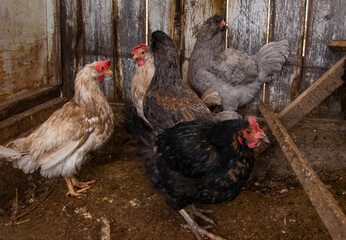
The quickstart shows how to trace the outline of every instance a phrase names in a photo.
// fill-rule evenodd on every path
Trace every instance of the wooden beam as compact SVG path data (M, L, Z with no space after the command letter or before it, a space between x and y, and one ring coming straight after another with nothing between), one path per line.
M56 98L39 105L32 108L26 111L13 116L2 121L0 121L0 144L3 144L11 139L19 136L20 134L29 130L41 123L45 121L50 115L64 104L68 100L65 98Z
M328 47L329 46L331 50L336 51L346 52L346 40L333 40L329 43Z
M14 115L27 110L33 107L49 100L60 96L60 86L47 86L49 87L44 87L25 93L1 102L0 105L0 121L4 120Z
M280 145L282 150L298 178L309 198L328 230L334 240L342 240L346 239L346 217L330 193L313 170L295 144L285 128L275 115L264 103L260 103L259 108Z
M344 63L346 56L344 56L333 66L326 72L312 85L301 94L294 100L284 109L278 114L278 118L281 122L284 127L288 130L291 128L316 107L327 97L345 82L340 78L344 71ZM270 144L262 144L257 148L255 150L256 155L262 154L269 145ZM271 140L271 134L266 130L270 130L267 126L263 126L262 129L268 136L269 139ZM272 144L276 141L271 141Z

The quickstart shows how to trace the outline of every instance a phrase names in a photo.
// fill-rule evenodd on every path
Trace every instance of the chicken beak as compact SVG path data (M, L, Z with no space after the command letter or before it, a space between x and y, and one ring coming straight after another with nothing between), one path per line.
M114 73L109 69L106 70L102 72L105 74L113 75L112 74Z
M134 54L133 59L138 60L140 59L140 56L136 54Z
M265 135L264 134L262 138L259 139L262 141L267 143L271 143L270 142L267 136Z

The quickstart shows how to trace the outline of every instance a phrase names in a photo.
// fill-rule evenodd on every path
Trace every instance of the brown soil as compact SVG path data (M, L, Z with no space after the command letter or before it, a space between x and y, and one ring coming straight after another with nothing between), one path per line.
M110 142L99 151L89 154L89 159L83 166L78 175L79 179L86 181L96 179L96 184L85 193L86 198L74 198L65 196L67 189L65 182L62 178L44 179L37 173L26 175L4 163L0 164L0 179L4 181L0 187L0 239L79 239L106 239L108 229L112 239L165 239L169 240L188 239L196 239L192 233L182 227L185 223L180 214L168 208L160 197L149 185L142 167L138 160L138 150L129 144L122 145L125 140L131 139L131 135L118 126ZM228 239L310 239L331 239L330 235L309 200L303 189L294 176L279 147L274 145L258 159L251 178L242 192L234 201L211 205L196 204L201 208L215 210L209 215L218 223L211 231ZM345 163L345 122L335 123L331 126L305 128L312 125L306 122L292 130L292 135L304 154L317 152L320 159L333 159L340 162L340 166L335 169L317 168L321 180L325 183L342 210L346 213L346 175L343 167ZM280 174L274 174L278 162L283 162L284 168ZM335 134L329 134L334 127ZM16 188L18 193L18 201L16 201ZM16 217L16 221L9 221Z

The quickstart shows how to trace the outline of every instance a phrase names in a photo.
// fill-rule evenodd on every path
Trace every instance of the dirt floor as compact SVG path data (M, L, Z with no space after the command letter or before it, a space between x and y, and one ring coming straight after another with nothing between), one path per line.
M0 186L0 239L8 240L15 239L51 239L107 239L107 234L113 239L164 239L168 240L195 239L192 233L181 226L185 224L181 215L166 206L162 199L149 185L143 169L138 161L138 150L129 144L121 145L132 136L121 127L117 127L113 137L109 143L98 151L90 154L78 175L79 179L86 181L95 179L96 183L93 188L86 191L86 198L74 198L65 196L67 189L65 182L62 178L44 179L37 173L25 175L5 162L0 163L0 180L4 180ZM278 145L269 148L262 156L257 158L255 168L249 181L242 192L234 201L211 205L196 204L201 208L215 210L209 215L218 223L211 231L228 239L295 239L323 240L331 238L328 232L293 173ZM303 153L309 160L321 179L325 183L342 210L346 213L346 144L346 121L317 121L305 120L289 132Z

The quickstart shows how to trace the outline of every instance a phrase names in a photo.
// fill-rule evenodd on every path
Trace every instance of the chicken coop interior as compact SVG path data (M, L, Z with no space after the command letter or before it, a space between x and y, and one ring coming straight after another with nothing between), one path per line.
M300 239L337 240L346 239L346 55L346 8L344 0L215 0L209 1L187 0L97 0L24 0L2 1L0 7L0 240L39 239L161 239L174 240L183 239L296 240ZM234 197L221 198L219 190L204 189L197 193L187 189L193 184L202 188L201 179L211 179L211 168L221 167L216 161L232 155L234 151L245 159L251 158L253 167L243 164L245 170L232 169L207 184L240 184ZM229 121L239 122L264 135L252 147L240 127L230 135L224 130L207 135L208 130L225 122L220 113L229 111L241 119ZM165 172L171 162L163 167L157 162L163 159L173 161L189 155L185 152L198 146L202 171L190 162L178 166L184 178L179 179ZM204 139L201 143L219 143L225 134L232 140L229 150L208 155L209 148L197 144L197 138ZM141 100L142 114L136 109L141 125L130 121L128 103L136 106L135 91L144 93ZM150 58L146 58L142 67L134 47L145 44L152 59L152 76L148 66ZM223 15L222 21L217 20L218 33L204 27L215 14ZM202 216L185 210L185 205L192 204L208 211ZM173 136L178 139L188 126L196 136L172 143ZM280 63L262 59L271 54L276 45L280 55ZM204 97L209 89L215 92L219 100L208 105ZM89 183L74 193L75 177ZM246 99L230 100L228 86L237 95L251 96ZM194 228L183 214L188 212L201 228ZM166 115L166 102L177 107L172 115ZM69 160L73 162L51 171L52 165ZM197 112L191 120L187 110L192 103ZM258 81L256 92L247 85L249 81ZM138 137L142 131L155 137L145 139ZM175 201L185 199L184 206L174 208ZM56 145L73 142L51 153ZM30 147L20 140L30 138ZM234 142L247 149L238 151ZM83 164L79 163L78 154L83 154ZM168 177L156 178L159 171ZM25 161L36 161L35 165L26 165ZM85 79L92 79L90 86L84 83ZM235 80L219 83L220 79L231 79ZM178 81L182 93L175 89ZM145 89L144 79L150 79ZM27 160L32 154L37 160ZM177 111L186 111L177 117ZM24 144L22 150L15 144Z

